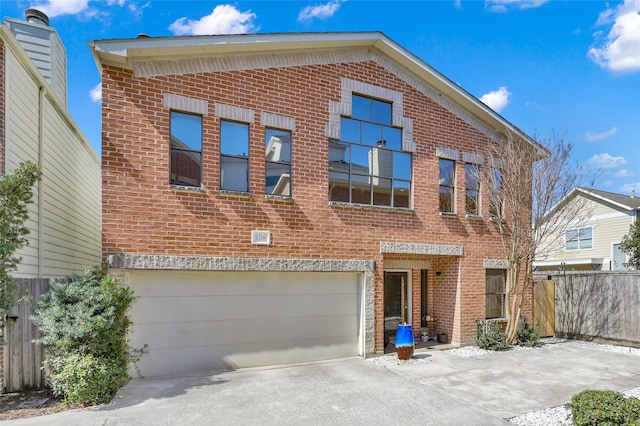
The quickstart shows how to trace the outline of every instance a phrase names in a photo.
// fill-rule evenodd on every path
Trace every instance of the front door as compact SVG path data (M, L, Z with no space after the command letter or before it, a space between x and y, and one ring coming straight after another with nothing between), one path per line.
M409 311L408 272L385 272L384 279L384 304L385 320L384 324L385 332L385 348L390 343L394 343L395 335L398 325L410 322Z

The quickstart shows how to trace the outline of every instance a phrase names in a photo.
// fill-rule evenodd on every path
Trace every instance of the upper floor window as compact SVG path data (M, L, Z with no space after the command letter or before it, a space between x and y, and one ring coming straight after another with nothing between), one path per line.
M469 215L479 215L479 191L480 187L479 182L479 170L478 165L467 163L465 168L466 180L465 205L465 212Z
M176 185L200 187L202 175L202 116L174 111L170 111L170 183Z
M499 218L503 216L502 183L502 177L501 172L497 169L493 168L491 171L489 186L490 197L489 202L489 210L490 216L495 218Z
M329 141L329 200L371 205L410 208L412 158L410 153L402 152L402 130L392 126L392 103L354 94L352 98L352 117L341 117L340 128L340 141Z
M452 160L440 158L439 161L439 204L440 212L449 213L454 213L454 205L455 193L454 189L455 177L455 162Z
M266 162L266 194L286 196L291 198L291 132L283 130L269 129L266 129L266 150L265 154Z
M570 250L589 249L593 248L593 227L586 227L584 228L573 229L566 232L566 250Z
M223 120L222 119L221 124L220 150L221 152L221 189L230 191L245 192L249 192L249 124Z

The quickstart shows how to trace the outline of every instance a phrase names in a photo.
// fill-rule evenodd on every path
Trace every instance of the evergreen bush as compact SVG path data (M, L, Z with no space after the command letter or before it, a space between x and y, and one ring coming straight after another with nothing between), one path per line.
M507 336L501 329L500 325L493 323L488 328L480 327L478 336L476 339L476 343L481 349L496 351L503 351L509 349L509 345L507 343Z
M625 425L636 425L640 424L640 400L637 398L625 398L624 395L618 392L607 390L586 390L573 396L571 401L566 407L572 410L572 416L573 424L577 426L602 426Z
M531 325L524 317L518 331L516 338L515 344L519 346L533 347L537 345L540 339L540 336L537 325Z
M115 393L128 379L127 371L130 363L135 363L141 356L144 348L132 350L128 347L126 336L131 323L128 314L128 310L136 299L132 290L119 284L117 279L105 276L100 269L95 269L66 283L55 284L51 291L41 296L36 305L32 319L39 328L43 337L35 341L44 345L48 358L44 363L50 370L49 380L53 391L62 396L70 403L96 404L109 401Z
M52 370L49 379L53 393L64 396L66 404L83 404L92 405L110 402L118 389L128 381L128 371L119 361L102 358L98 358L90 354L82 355L78 353L72 353L71 355L55 357L48 360L46 365Z

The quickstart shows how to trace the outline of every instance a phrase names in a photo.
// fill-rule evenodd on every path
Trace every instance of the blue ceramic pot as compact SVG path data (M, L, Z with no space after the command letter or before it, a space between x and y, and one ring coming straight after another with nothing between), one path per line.
M414 353L414 338L411 326L412 325L404 324L398 326L396 333L396 349L398 358L402 360L406 360L412 357Z

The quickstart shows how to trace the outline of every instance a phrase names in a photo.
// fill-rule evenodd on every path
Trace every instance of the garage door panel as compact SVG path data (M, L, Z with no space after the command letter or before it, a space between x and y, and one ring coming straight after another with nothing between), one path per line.
M136 294L142 297L158 295L158 289L162 288L163 296L208 296L274 294L347 294L353 291L343 286L345 273L313 273L313 279L309 278L310 273L261 273L243 272L240 278L236 272L202 272L198 271L186 272L162 271L153 272L143 271L134 271L130 273L132 280L136 282Z
M149 297L141 298L138 302L138 306L132 319L133 323L162 323L178 321L223 320L237 319L288 318L304 317L312 315L327 316L338 315L350 309L358 303L358 298L354 287L351 294L291 295L248 296L166 297Z
M189 322L150 324L135 324L133 329L134 333L130 341L133 347L140 347L153 342L153 349L169 349L195 345L199 342L211 342L211 346L237 345L245 343L258 343L268 347L274 342L295 342L313 337L320 339L335 337L345 337L353 340L357 339L358 319L356 315L343 315L328 318L324 317L314 317L302 318L292 322L286 318L274 319L266 319L258 322L251 320L229 321ZM145 336L154 336L146 339Z
M203 371L219 369L230 369L314 361L343 357L353 356L355 348L352 339L310 339L294 347L290 347L285 343L268 347L255 343L230 346L176 348L155 350L145 355L144 364L142 368L142 375L146 377L183 374L198 371Z
M190 273L165 271L145 272L136 271L130 275L129 282L139 299L132 308L133 325L130 340L133 347L148 345L148 351L138 365L143 376L148 377L220 368L233 368L327 359L357 355L359 351L360 313L359 275L355 273L286 273L198 272Z

